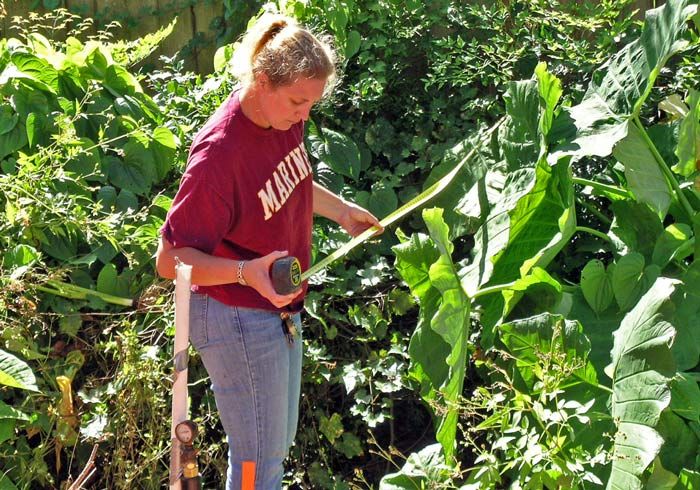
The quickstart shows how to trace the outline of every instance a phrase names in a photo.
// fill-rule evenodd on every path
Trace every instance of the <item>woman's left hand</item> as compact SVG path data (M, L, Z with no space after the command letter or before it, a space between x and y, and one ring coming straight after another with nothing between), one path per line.
M368 211L361 207L352 203L347 202L343 203L345 207L339 217L337 222L353 237L357 236L372 226L379 228L374 236L381 234L384 230L376 217Z

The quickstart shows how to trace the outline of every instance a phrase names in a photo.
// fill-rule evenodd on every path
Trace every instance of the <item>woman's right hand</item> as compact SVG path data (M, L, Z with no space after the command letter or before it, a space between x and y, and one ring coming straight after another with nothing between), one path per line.
M276 293L270 277L270 268L275 260L288 256L288 251L275 251L265 256L247 261L246 261L242 273L244 279L248 286L256 290L259 294L267 299L276 307L280 308L289 304L301 293L301 289L287 295L280 295Z

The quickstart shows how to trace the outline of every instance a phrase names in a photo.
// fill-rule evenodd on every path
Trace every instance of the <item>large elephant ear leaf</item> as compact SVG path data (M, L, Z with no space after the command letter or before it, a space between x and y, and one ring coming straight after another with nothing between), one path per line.
M669 405L671 397L670 381L677 369L670 349L676 332L673 326L665 320L663 308L675 289L676 281L661 277L624 318L619 328L614 334L614 345L612 351L611 375L613 380L612 413L617 429L615 437L612 470L607 489L634 490L643 488L640 476L658 454L664 441L656 429L662 411Z
M551 164L566 154L577 158L590 155L609 156L615 144L627 135L629 121L638 115L660 72L670 57L685 48L687 43L684 39L688 19L697 12L697 5L688 0L669 0L661 7L647 11L641 37L625 47L607 63L594 73L592 80L581 103L563 110L553 125L550 141L561 141L561 145L549 157Z

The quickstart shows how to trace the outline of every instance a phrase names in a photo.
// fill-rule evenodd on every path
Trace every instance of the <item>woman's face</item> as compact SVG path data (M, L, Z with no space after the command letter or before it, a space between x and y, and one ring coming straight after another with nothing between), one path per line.
M303 78L291 84L273 88L267 80L262 87L264 95L261 99L261 112L271 127L280 130L286 130L298 122L307 120L312 107L323 95L326 79L309 79Z

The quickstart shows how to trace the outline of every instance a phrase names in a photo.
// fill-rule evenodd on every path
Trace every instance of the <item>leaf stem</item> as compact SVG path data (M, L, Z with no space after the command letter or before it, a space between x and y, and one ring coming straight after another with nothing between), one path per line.
M612 224L612 220L603 214L603 213L590 203L583 199L577 198L578 203L585 208L594 215L603 223L609 226Z
M473 299L490 294L500 292L506 290L512 289L515 285L516 281L510 283L482 288L475 292L471 299Z
M572 176L572 183L584 186L589 186L603 194L607 193L616 195L626 199L631 199L632 197L631 193L626 189L608 184L604 184L599 182L584 178L580 177Z
M577 232L582 232L590 234L602 239L608 243L612 243L612 239L606 234L598 230L589 227L581 226L577 226L576 229Z
M695 215L695 211L683 193L677 180L647 133L645 129L639 120L638 115L633 118L634 123L641 134L645 142L652 153L658 165L666 177L671 186L675 192L679 201L686 212L691 221Z
M120 297L101 292L54 280L48 280L46 283L51 287L39 286L35 286L38 290L70 299L81 300L86 300L88 295L93 295L108 303L126 307L130 307L134 305L134 300Z

